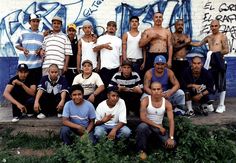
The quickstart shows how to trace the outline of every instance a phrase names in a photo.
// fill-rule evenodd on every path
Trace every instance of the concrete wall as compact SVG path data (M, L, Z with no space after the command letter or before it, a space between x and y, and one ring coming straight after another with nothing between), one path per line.
M154 12L159 11L164 13L164 20L163 25L173 31L173 25L176 19L183 18L185 22L185 32L194 40L200 40L210 33L210 23L212 19L219 19L222 26L221 26L220 30L226 34L229 40L230 49L230 53L227 59L229 64L227 74L228 96L236 96L236 85L234 81L235 79L235 70L234 66L236 53L236 1L210 0L122 0L70 0L64 1L60 0L56 1L50 0L37 0L39 1L27 0L22 1L16 0L1 0L0 25L0 95L1 95L7 82L15 73L17 61L17 51L14 47L14 43L22 30L29 27L28 20L29 13L35 13L41 16L40 30L51 29L51 20L53 16L58 15L62 17L64 22L63 28L64 32L66 27L69 23L75 23L78 27L78 35L80 34L81 30L80 26L84 20L90 20L93 24L95 31L98 35L102 34L105 30L106 24L108 20L115 20L118 24L118 30L117 35L121 36L124 32L128 30L128 20L131 15L136 15L140 17L140 31L152 25L152 16ZM207 48L205 47L193 49L193 52L199 52L205 55ZM4 103L2 96L0 96L0 104Z

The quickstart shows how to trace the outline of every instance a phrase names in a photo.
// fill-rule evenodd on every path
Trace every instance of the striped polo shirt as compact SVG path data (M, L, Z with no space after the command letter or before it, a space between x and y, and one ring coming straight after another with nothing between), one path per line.
M47 36L44 39L42 48L45 50L45 53L43 65L42 67L44 68L48 68L51 64L57 64L59 68L59 69L63 69L65 57L67 55L72 55L72 52L71 43L67 35L62 32L58 32L60 33L54 33Z
M42 60L39 54L38 56L36 53L37 50L41 49L44 38L43 33L38 31L33 31L30 29L22 31L22 32L18 39L17 38L16 46L18 45L28 50L29 51L29 55L25 56L23 51L21 51L18 53L19 57L18 64L25 63L30 68L28 69L38 68L42 66Z

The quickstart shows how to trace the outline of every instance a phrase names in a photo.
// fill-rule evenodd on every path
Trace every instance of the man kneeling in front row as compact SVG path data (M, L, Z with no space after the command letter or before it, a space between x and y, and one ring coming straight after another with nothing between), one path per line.
M170 102L166 100L163 96L163 92L161 84L158 82L153 82L151 85L151 94L146 97L145 96L141 102L140 111L140 118L142 122L142 123L138 125L136 132L136 137L137 149L140 153L140 158L144 161L147 157L146 153L147 147L147 141L149 137L152 133L156 135L164 145L165 148L174 148L174 147L176 143L174 139L174 120L172 106ZM169 122L169 134L163 126L162 123L165 112L167 113L167 115Z

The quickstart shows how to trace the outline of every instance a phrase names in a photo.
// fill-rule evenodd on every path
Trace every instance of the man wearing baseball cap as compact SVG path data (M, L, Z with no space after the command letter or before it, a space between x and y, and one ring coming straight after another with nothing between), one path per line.
M17 75L15 77L11 78L4 91L3 95L6 99L12 103L12 107L13 117L12 122L16 122L20 120L20 119L26 112L28 116L32 116L33 115L33 111L34 97L36 89L36 85L33 80L29 76L29 70L27 65L22 63L18 65L17 71Z
M71 86L74 78L78 73L77 70L77 62L78 46L78 39L76 33L76 28L77 28L75 24L72 23L67 26L67 35L71 43L72 53L74 55L70 55L69 58L68 69L66 73L65 72L65 76L68 82L69 86Z
M26 63L29 69L29 75L31 79L35 79L38 84L42 76L42 58L40 55L40 50L41 50L44 37L42 32L38 30L40 21L41 20L39 16L39 15L34 14L30 14L29 19L30 29L24 30L21 34L17 40L16 45L16 47L19 51L19 57L18 64L25 63Z
M44 75L48 74L49 66L52 64L57 64L59 68L59 71L60 75L65 73L67 71L68 67L69 60L69 56L72 55L71 43L69 39L66 34L65 34L61 31L62 25L63 22L61 17L57 16L54 16L52 19L52 33L46 36L44 40L42 48L43 48L42 53L43 57L44 55L44 60L42 68L43 68L43 75Z
M156 56L154 62L154 68L149 69L146 73L144 79L144 89L145 93L149 94L150 96L151 92L151 88L150 87L152 82L157 82L161 83L163 90L163 97L164 97L171 102L174 107L178 107L180 109L185 110L185 96L184 92L180 89L180 85L173 72L173 71L166 67L167 64L166 59L164 56L160 55L158 56Z

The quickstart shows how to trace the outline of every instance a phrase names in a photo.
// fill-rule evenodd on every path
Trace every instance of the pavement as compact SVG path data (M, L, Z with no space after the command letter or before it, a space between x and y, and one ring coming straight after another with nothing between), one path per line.
M13 130L11 134L17 134L21 132L25 133L29 133L32 135L43 136L47 136L53 134L54 134L58 135L62 124L61 118L53 117L48 117L44 119L37 119L34 117L26 117L15 123L11 123L12 117L12 111L10 106L6 107L0 107L0 131L4 128L12 128ZM225 103L226 107L226 111L225 112L221 114L213 112L209 113L208 116L201 115L195 116L190 118L193 124L200 125L219 125L236 124L236 97L227 97ZM138 123L139 119L136 117L134 118L128 117L128 123L131 123L132 126ZM215 101L214 106L216 109L216 103Z

